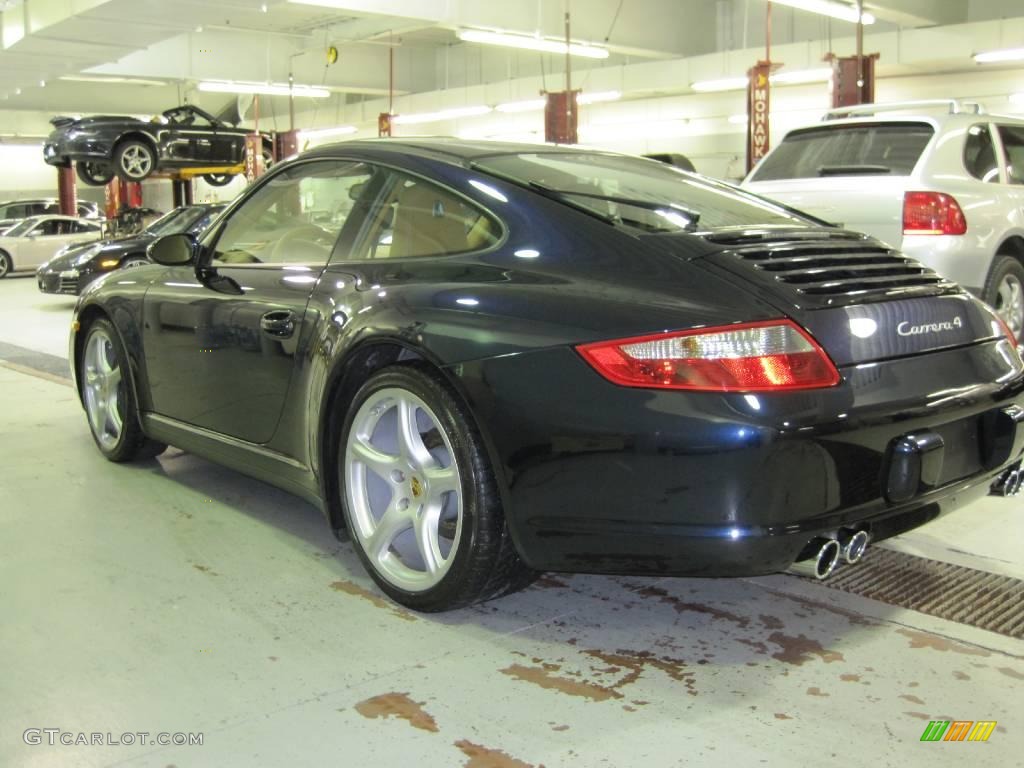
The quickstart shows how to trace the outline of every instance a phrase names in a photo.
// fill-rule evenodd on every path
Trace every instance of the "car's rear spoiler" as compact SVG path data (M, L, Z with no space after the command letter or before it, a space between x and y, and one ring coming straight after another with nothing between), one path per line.
M69 116L56 116L49 121L52 126L59 129L67 126L77 121L77 118Z

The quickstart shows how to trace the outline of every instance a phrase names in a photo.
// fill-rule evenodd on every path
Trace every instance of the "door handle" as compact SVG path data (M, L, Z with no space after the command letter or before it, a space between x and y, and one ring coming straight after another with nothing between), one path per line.
M260 320L260 327L263 332L272 337L279 339L285 339L289 338L293 335L295 328L295 316L293 312L289 310L274 310L263 315Z

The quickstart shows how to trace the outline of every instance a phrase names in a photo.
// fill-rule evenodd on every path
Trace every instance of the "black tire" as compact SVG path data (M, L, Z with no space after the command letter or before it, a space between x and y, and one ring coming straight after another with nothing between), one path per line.
M1010 310L1004 305L1004 300L1007 294L1007 285L1016 286L1017 294L1017 299L1012 318L1003 317L1007 325L1016 330L1019 343L1024 341L1024 296L1021 292L1024 288L1024 264L1019 260L1011 256L1001 255L996 257L991 268L983 293L984 300L1002 316ZM1002 296L1000 292L1002 287Z
M4 251L0 251L0 279L2 279L9 275L13 270L13 261L8 253Z
M130 381L131 371L126 352L118 334L112 323L105 318L98 318L86 329L77 371L80 393L83 403L87 403L88 369L87 356L91 341L101 333L109 340L107 359L121 370L121 378L116 391L117 405L121 412L122 426L116 440L107 443L101 439L88 416L89 410L86 404L87 418L94 441L101 452L108 460L118 463L153 458L166 450L167 445L148 439L141 429L134 387Z
M456 554L443 578L435 585L423 591L411 592L398 588L378 573L356 535L350 535L353 547L368 572L381 589L396 602L415 611L432 612L451 610L498 597L523 588L539 575L523 563L513 545L502 507L496 479L482 439L467 407L455 391L426 364L416 362L387 367L376 373L359 389L349 405L337 442L339 500L348 531L355 531L345 489L345 457L349 434L359 407L379 390L389 388L405 389L421 399L433 410L450 439L462 482L463 506L462 535L452 546Z
M114 171L120 178L133 182L140 182L152 174L156 169L156 156L152 147L147 143L140 140L131 139L121 142L116 149L114 155Z
M229 184L234 180L235 175L229 174L207 174L202 177L206 182L212 186L219 187L227 186Z
M89 186L104 186L108 184L113 180L114 176L113 170L108 166L95 163L85 162L79 161L76 165L76 175L83 183Z

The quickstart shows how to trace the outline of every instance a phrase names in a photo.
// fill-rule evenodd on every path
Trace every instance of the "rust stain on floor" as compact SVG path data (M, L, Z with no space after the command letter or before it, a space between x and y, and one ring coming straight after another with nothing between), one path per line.
M828 697L831 695L828 693L823 691L818 687L809 687L806 692L809 696L824 697Z
M1024 674L1021 673L1011 668L1007 667L998 667L997 670L998 671L1006 676L1019 680L1024 680Z
M740 628L746 628L750 621L748 617L742 617L728 611L701 603L688 602L670 594L665 590L651 585L637 590L637 594L643 597L651 597L656 598L661 602L671 605L677 613L690 612L708 615L715 619L724 620L734 623Z
M846 682L860 682L860 675L856 674L840 674L840 680Z
M355 709L363 716L370 719L395 717L405 720L418 729L431 732L438 732L438 727L434 718L423 709L423 703L414 702L406 692L392 692L373 697L360 702L355 705Z
M816 655L825 663L841 662L845 660L842 653L826 649L817 641L803 635L795 636L786 635L780 632L775 632L766 639L779 646L781 650L771 657L788 664L801 665Z
M923 720L929 721L932 719L930 715L921 712L909 711L902 714L912 717Z
M958 680L966 681L971 679L970 676L963 672L958 670L953 672L953 676Z
M205 574L213 576L219 576L219 574L207 566L198 564L193 564L193 568Z
M396 616L408 621L416 621L417 617L393 603L350 581L342 580L333 582L329 585L331 589L362 598L370 602L376 607L386 609Z
M775 713L774 718L778 720L790 720L794 718L786 714L782 713Z
M782 620L774 616L761 614L759 618L764 628L772 630L773 629L781 629L785 626Z
M512 757L502 750L488 748L464 739L453 743L470 759L463 764L464 768L535 768L533 765ZM536 768L544 768L542 764Z
M584 653L609 665L613 668L625 668L628 673L610 688L615 690L635 682L647 667L660 670L672 679L685 685L689 695L697 696L693 672L684 671L686 664L681 660L663 656L659 657L647 651L631 651L619 650L613 653L596 650L588 650Z
M896 632L910 639L910 648L914 649L927 648L943 652L949 651L966 655L986 657L992 655L987 650L962 644L937 635L908 629L898 629Z
M925 704L924 700L914 695L910 694L903 694L898 697L912 703L924 706Z
M583 682L554 674L552 669L547 668L556 665L547 665L539 667L530 667L519 664L514 664L501 670L502 673L523 681L532 683L543 688L555 690L570 695L577 696L596 701L603 701L622 698L622 694L610 688L587 682Z

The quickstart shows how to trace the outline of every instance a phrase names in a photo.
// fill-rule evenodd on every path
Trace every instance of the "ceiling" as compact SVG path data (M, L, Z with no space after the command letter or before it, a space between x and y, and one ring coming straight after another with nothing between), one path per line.
M611 55L605 60L572 59L578 83L590 73L645 62L660 62L763 45L766 3L762 0L541 0L530 2L495 2L480 0L51 0L0 0L0 110L48 113L153 113L188 99L215 112L231 104L234 96L198 92L195 87L200 80L286 81L291 71L297 83L325 85L336 95L314 105L323 110L388 92L390 72L396 93L428 93L535 76L561 83L565 57L460 42L454 33L461 28L499 29L555 37L564 35L564 12L570 8L573 39L607 46ZM1024 15L1017 0L880 0L864 3L879 19L872 33ZM820 41L851 35L853 25L775 4L772 14L773 45ZM266 99L263 113L280 116L287 107L283 100ZM340 62L328 66L324 53L330 44L340 49ZM105 82L82 82L81 77L106 77Z

